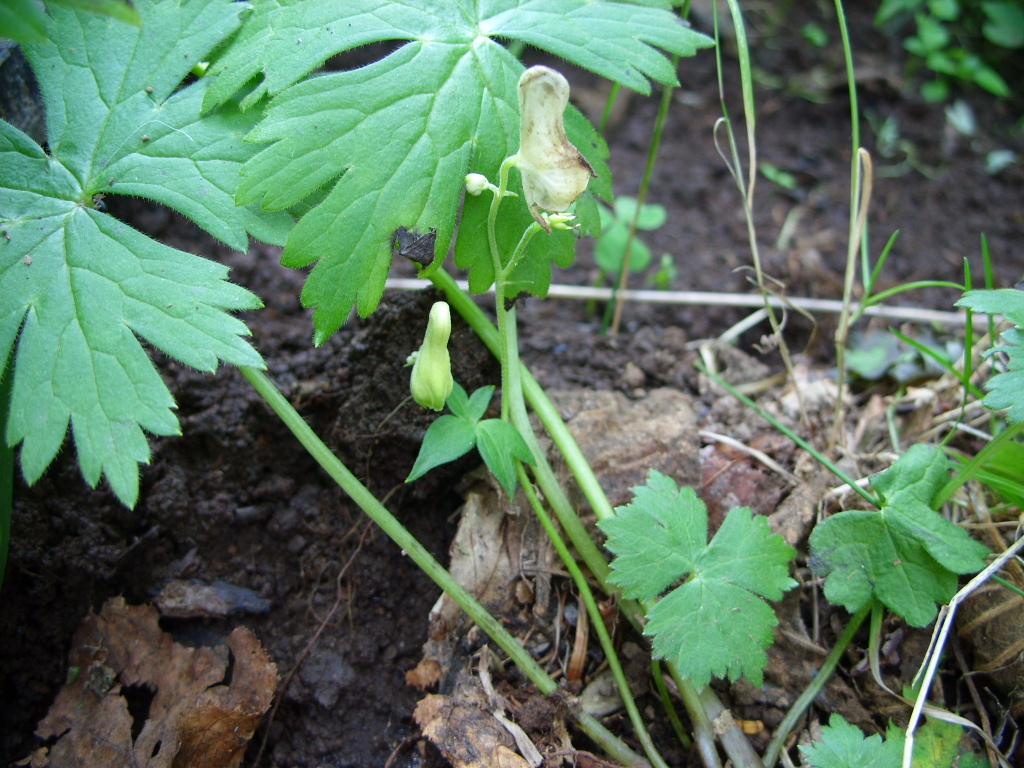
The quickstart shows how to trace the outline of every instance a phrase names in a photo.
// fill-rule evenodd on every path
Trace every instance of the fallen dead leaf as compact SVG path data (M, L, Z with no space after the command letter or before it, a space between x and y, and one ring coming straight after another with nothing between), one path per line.
M414 712L414 718L424 734L441 752L454 768L530 768L530 764L511 748L513 743L511 736L490 713L471 703L459 701L452 697L432 693L420 701Z
M75 635L68 668L79 671L66 684L35 732L39 738L53 742L19 764L38 768L184 768L237 768L257 723L269 707L277 682L276 668L249 629L237 627L227 639L227 648L184 648L158 626L159 613L151 606L128 606L122 598L112 598L98 614L88 615ZM133 718L124 695L128 687L139 700L149 699L148 715L136 738L132 740ZM224 684L228 667L228 649L234 660L230 684Z
M443 672L441 665L436 660L423 658L419 662L415 668L406 672L406 684L417 688L422 691L434 685L439 682L442 676Z

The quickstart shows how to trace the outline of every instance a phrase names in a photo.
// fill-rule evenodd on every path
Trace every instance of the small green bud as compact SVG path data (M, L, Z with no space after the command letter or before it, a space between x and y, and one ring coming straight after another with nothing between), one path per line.
M492 186L488 180L484 175L477 173L468 173L465 178L466 193L477 197Z
M434 304L430 310L428 324L422 345L415 357L410 384L412 396L423 407L438 411L444 408L447 397L451 394L454 384L451 368L450 357L447 346L451 331L451 318L449 305L442 301Z
M578 227L578 223L574 214L564 213L541 213L542 216L548 224L549 229L569 230L573 230Z

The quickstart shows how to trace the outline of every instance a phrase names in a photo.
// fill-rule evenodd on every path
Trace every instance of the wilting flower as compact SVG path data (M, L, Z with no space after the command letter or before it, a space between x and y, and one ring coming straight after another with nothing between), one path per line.
M451 394L454 384L451 368L450 357L447 346L451 331L451 318L449 306L446 302L435 302L430 311L428 323L423 343L415 357L410 383L411 393L416 402L422 406L437 411L443 410L447 397Z
M521 77L518 88L521 124L521 134L517 165L522 175L525 197L533 217L550 231L549 226L540 215L540 210L564 212L585 190L590 178L596 175L588 162L567 138L564 127L564 112L568 104L569 86L565 78L555 70L542 66L530 67Z

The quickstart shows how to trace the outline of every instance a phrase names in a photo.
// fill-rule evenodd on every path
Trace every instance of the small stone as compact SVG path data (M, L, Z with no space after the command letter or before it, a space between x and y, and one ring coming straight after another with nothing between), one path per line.
M631 361L627 362L619 378L619 385L625 389L632 390L642 387L645 383L646 379L646 375L642 369Z

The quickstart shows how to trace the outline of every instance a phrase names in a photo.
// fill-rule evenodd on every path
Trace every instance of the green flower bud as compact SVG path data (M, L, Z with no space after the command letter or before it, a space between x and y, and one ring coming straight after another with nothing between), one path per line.
M410 387L413 398L423 407L438 411L442 410L454 386L450 358L447 346L451 331L451 318L449 305L441 300L432 306L423 343L415 358L411 375Z
M549 224L540 217L540 210L564 212L585 190L595 171L567 137L564 128L564 113L568 103L569 86L564 76L552 69L542 66L535 66L526 70L520 79L518 87L521 125L521 138L517 164L522 175L525 198L534 218L550 232Z
M468 173L465 178L465 185L467 193L474 196L478 196L488 189L492 186L486 177L478 173Z

